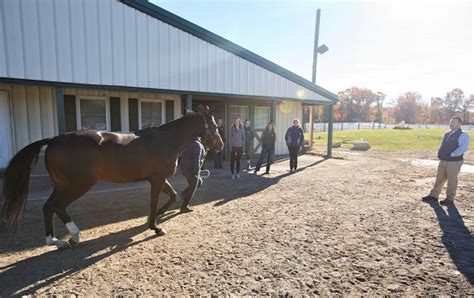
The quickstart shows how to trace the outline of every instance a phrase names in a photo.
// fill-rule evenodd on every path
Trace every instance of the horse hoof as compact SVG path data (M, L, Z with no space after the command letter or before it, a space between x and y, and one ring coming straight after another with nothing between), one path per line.
M74 249L75 248L79 245L79 242L77 242L72 239L71 238L68 242L68 243L70 247L70 248Z
M68 242L61 240L57 240L56 244L55 242L55 246L56 246L58 250L66 250L71 248L71 244Z
M161 236L163 236L167 234L166 230L162 228L155 228L154 230L156 234L156 235Z

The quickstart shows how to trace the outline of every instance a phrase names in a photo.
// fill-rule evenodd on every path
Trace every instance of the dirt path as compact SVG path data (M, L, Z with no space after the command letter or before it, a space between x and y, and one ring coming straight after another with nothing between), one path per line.
M178 216L175 210L168 212L161 225L170 233L164 237L157 237L144 226L149 199L147 190L129 191L84 198L71 207L71 214L82 230L83 241L78 249L62 251L43 246L41 201L29 202L21 233L11 242L1 235L0 266L0 295L21 294L93 294L97 295L220 294L250 295L287 294L443 294L474 295L474 207L473 202L474 174L461 173L456 207L448 208L420 202L419 198L428 192L434 180L435 168L411 166L408 160L427 156L414 154L401 158L401 154L354 153L343 151L335 153L345 159L322 160L314 155L300 158L303 170L293 175L288 174L286 161L276 165L270 176L243 175L241 181L230 181L227 171L216 172L197 193L195 212ZM58 233L63 236L65 231L58 222Z

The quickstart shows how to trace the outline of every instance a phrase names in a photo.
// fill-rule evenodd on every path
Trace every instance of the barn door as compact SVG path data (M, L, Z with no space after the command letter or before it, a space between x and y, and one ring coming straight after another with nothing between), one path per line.
M11 127L10 110L7 96L6 92L0 92L0 168L6 168L10 159L12 156L12 142Z

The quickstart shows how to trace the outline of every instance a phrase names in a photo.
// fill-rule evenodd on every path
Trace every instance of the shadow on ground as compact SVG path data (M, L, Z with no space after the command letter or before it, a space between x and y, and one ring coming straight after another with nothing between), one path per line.
M145 226L149 210L150 194L150 188L141 188L97 194L87 194L69 206L68 212L80 229L84 230L109 224L137 218L144 217L143 223ZM242 174L242 179L235 181L230 180L229 164L225 162L226 169L216 170L211 169L211 178L205 180L204 185L197 191L194 200L190 203L194 206L214 202L216 207L220 206L233 200L245 197L261 191L277 183L283 178L291 174L287 171L266 175ZM44 201L38 200L28 202L23 222L14 237L2 230L0 234L0 253L29 249L45 245L42 208ZM186 187L185 180L181 175L177 175L170 180L174 188L179 192ZM55 216L55 233L58 238L63 237L68 233L61 221ZM159 224L178 215L166 213L156 220ZM318 164L327 159L319 159L312 163L301 167L300 171ZM168 199L167 195L160 195L159 207L163 205ZM182 202L178 201L169 210L177 210ZM281 162L287 160L286 155L278 158L275 162Z
M56 281L65 278L90 266L116 253L146 241L158 237L154 234L140 241L133 241L132 237L146 230L144 224L115 233L110 234L91 240L85 241L79 245L77 249L59 250L55 250L23 260L0 269L0 296L4 297L30 295L35 293L35 291ZM98 252L110 247L110 249L100 255L94 255Z
M155 235L133 242L133 237L147 230L145 219L143 224L125 230L82 242L77 249L53 250L0 268L0 296L23 295L33 294L37 290L82 270L116 253L143 242L156 237ZM121 200L117 198L117 194L101 195L97 197L89 197L79 201L72 209L70 213L82 230L121 221L146 216L149 209L148 190L141 189L135 193L131 191L120 193L120 197L128 197ZM204 186L198 191L194 205L216 201L216 207L236 199L244 197L263 190L291 174L287 172L268 175L244 175L240 181L230 181L227 171L223 171L220 175L216 174L214 178L207 180ZM42 201L30 202L25 221L21 230L11 241L6 234L2 234L0 239L2 246L0 253L24 250L44 245L43 228L41 208ZM169 220L180 214L173 210L162 215L157 221L160 223ZM306 168L314 166L325 160L322 159L300 168L301 172ZM57 224L59 234L66 234L62 224ZM229 183L235 183L235 187L229 187ZM107 251L98 255L103 249ZM167 200L160 200L162 204ZM172 209L178 206L178 202Z
M463 219L454 203L447 206L447 212L436 202L434 201L429 204L433 209L438 219L439 225L442 231L442 241L459 272L464 275L469 282L474 286L474 237L465 225Z

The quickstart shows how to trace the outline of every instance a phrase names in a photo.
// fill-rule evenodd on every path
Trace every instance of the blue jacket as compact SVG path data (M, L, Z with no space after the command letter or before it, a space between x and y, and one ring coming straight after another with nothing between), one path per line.
M299 127L291 126L287 131L285 135L285 139L288 146L295 147L303 147L304 143L304 133L301 127Z
M191 144L185 150L182 155L180 165L183 174L198 174L203 164L205 156L205 150L203 145L197 140L193 140Z

